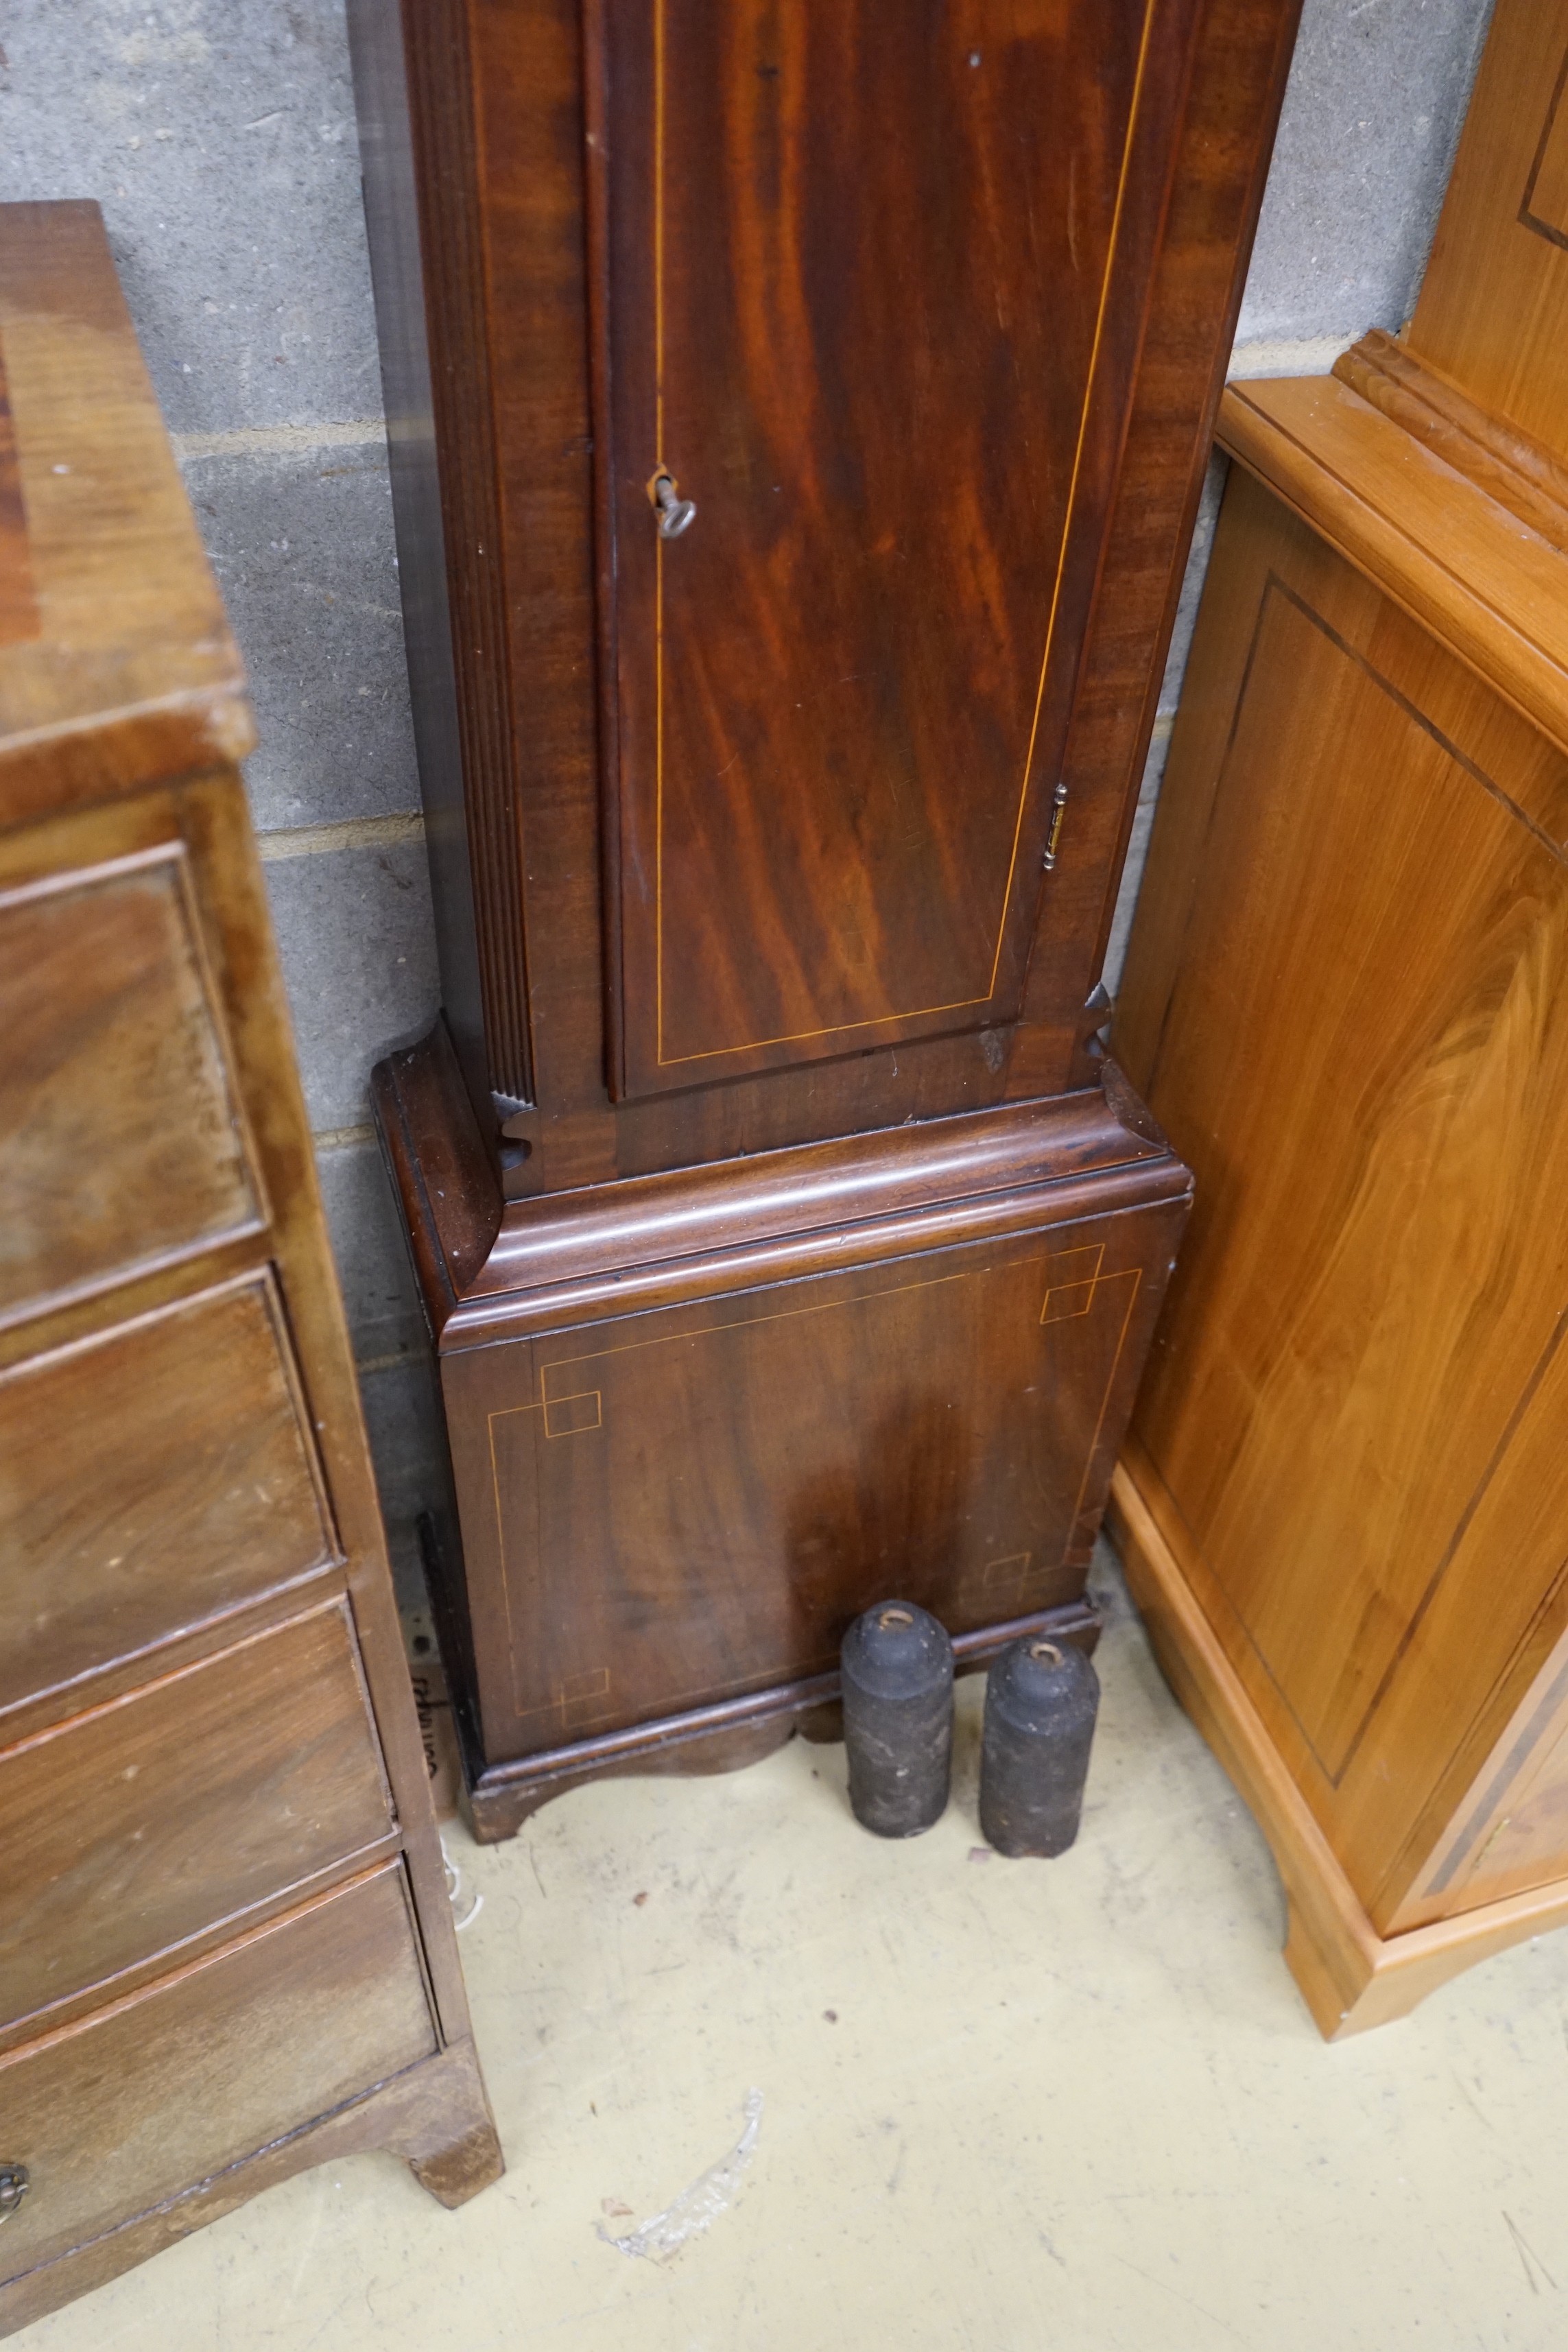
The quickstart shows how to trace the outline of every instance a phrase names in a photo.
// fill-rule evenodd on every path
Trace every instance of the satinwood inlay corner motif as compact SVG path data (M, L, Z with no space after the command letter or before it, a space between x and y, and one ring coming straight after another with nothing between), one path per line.
M1099 1243L1075 1250L1054 1255L1047 1260L1048 1281L1039 1317L1042 1325L1090 1313L1104 1259L1104 1244Z

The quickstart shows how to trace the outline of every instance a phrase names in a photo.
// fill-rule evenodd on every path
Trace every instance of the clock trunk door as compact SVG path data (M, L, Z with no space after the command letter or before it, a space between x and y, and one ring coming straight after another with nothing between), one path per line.
M635 1096L1016 1019L1037 921L1061 751L1131 384L1192 6L1173 0L604 0L592 44L590 149L597 206L605 749L612 891L611 996L617 1091Z

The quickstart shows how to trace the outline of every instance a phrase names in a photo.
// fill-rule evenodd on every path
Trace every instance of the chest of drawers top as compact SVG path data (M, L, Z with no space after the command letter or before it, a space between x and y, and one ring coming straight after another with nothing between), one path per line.
M94 204L8 205L0 215L0 823L9 824L246 754L255 739L242 671L150 383L136 360L134 335L112 268L82 266L103 235Z

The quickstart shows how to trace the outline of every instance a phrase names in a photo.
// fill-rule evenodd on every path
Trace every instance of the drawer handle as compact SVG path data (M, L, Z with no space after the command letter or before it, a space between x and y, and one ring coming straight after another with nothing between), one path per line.
M677 481L667 471L659 470L654 477L649 486L650 495L656 509L658 533L665 539L674 539L685 532L696 517L697 509L695 501L679 497Z
M10 2219L19 2209L30 2185L29 2177L26 2168L19 2164L0 2160L0 2224Z

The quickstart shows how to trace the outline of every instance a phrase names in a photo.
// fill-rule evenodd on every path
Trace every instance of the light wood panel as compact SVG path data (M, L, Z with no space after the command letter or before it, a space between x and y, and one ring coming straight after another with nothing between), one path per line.
M1396 339L1374 329L1337 360L1332 374L1401 426L1418 446L1463 476L1560 552L1568 552L1568 467L1552 451L1481 405Z
M1261 1717L1194 1597L1194 1559L1180 1522L1134 1438L1113 1478L1109 1518L1132 1593L1168 1679L1255 1814L1278 1864L1289 1906L1286 1958L1314 2021L1326 2039L1341 2040L1405 2016L1432 1991L1487 1957L1568 1922L1568 1887L1561 1880L1401 1933L1379 1937Z
M1567 246L1551 222L1563 183L1568 5L1500 0L1421 302L1407 341L1368 335L1323 379L1231 387L1221 407L1221 438L1234 457L1114 1028L1114 1045L1196 1176L1196 1207L1125 1455L1117 1504L1132 1573L1172 1675L1259 1812L1291 1893L1290 1962L1325 2032L1395 2016L1446 1974L1568 1914L1568 1242L1558 1208L1568 1159L1568 495L1561 348Z
M1478 1706L1529 1632L1541 1603L1540 1574L1488 1575L1528 1493L1550 1506L1534 1469L1534 1433L1555 1423L1568 1255L1545 1171L1568 1161L1568 877L1557 841L1568 806L1568 766L1331 551L1243 479L1227 503L1217 561L1252 626L1220 653L1235 698L1215 773L1188 776L1188 757L1214 755L1213 734L1184 738L1173 778L1173 811L1194 791L1208 810L1177 960L1144 1074L1153 1113L1198 1161L1198 1203L1136 1419L1142 1443L1190 1529L1217 1632L1335 1841L1363 1901L1376 1911L1405 1891L1387 1879L1416 1817L1471 1725L1440 1699L1459 1654Z
M1562 362L1568 321L1568 10L1563 0L1507 0L1498 9L1479 70L1429 264L1407 338L1411 352L1458 382L1479 404L1568 459L1568 385Z
M1559 745L1568 750L1568 617L1561 593L1561 554L1489 494L1333 376L1228 386L1222 406L1222 442L1422 625L1436 632L1487 684Z
M1436 1918L1455 1911L1557 1885L1568 1850L1568 1646L1560 1641L1489 1755L1464 1804L1405 1904L1396 1925Z

